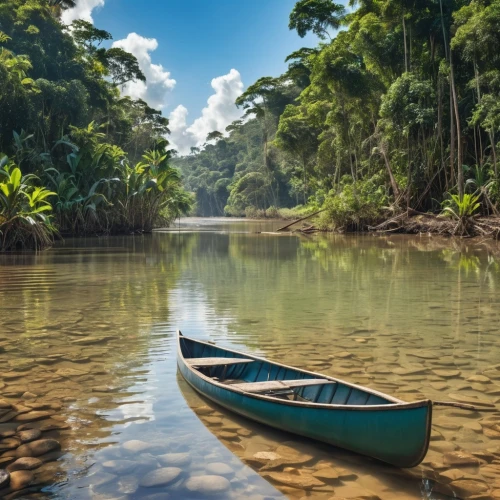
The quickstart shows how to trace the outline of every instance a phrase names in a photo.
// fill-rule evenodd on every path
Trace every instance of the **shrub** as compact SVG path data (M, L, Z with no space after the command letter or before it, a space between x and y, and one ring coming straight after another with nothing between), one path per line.
M382 217L384 207L388 204L389 199L385 189L373 178L363 181L357 181L354 183L345 183L339 193L330 193L326 200L324 205L325 211L320 217L319 226L325 229L332 228L341 231L353 231L362 230L380 220Z
M0 161L0 251L32 249L30 250L39 250L49 247L53 242L56 230L48 213L52 211L52 204L46 199L55 193L34 184L40 179L31 174L23 176L21 170L11 161L6 157L2 157Z

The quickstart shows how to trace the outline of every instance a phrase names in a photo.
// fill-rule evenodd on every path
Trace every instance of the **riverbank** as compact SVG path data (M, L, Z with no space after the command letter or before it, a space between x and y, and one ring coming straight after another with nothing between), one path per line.
M388 218L375 224L371 225L363 221L352 222L340 227L335 227L324 218L320 216L306 220L297 220L297 224L302 223L300 227L293 224L277 230L297 232L309 234L316 232L363 233L433 234L443 236L490 239L498 240L500 236L500 217L494 216L482 216L455 218L409 210ZM286 221L289 219L280 219Z

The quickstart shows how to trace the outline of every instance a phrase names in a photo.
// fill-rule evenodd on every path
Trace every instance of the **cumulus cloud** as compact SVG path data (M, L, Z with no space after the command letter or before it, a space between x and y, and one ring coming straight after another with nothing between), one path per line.
M208 133L216 130L223 133L228 125L242 116L242 110L238 109L234 103L236 99L244 91L240 73L232 68L228 74L215 78L210 82L215 93L208 98L207 105L201 112L201 116L195 119L191 125L187 126L187 119L188 111L184 106L180 105L171 112L169 116L171 134L169 139L173 147L181 154L187 154L193 146L199 147L205 143Z
M72 23L74 20L81 19L93 23L92 13L93 9L104 6L105 2L104 0L78 0L75 7L67 10L63 11L62 16L62 22L68 25Z
M113 42L113 47L118 47L133 54L137 59L140 67L146 78L146 83L140 81L130 82L123 86L122 93L136 99L140 98L144 100L151 106L155 108L161 109L165 106L166 96L176 86L176 81L170 77L170 72L164 70L162 64L153 64L150 53L155 51L158 47L158 43L156 39L152 38L146 38L136 33L129 33L127 38Z

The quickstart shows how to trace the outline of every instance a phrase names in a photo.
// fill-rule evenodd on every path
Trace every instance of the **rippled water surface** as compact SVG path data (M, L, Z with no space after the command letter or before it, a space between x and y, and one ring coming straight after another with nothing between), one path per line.
M422 465L406 472L325 445L315 444L247 421L219 409L196 394L177 374L175 332L179 327L185 335L205 339L371 387L409 401L429 397L436 400L488 403L500 407L500 249L475 244L427 237L314 235L309 237L264 234L280 226L280 222L181 221L181 230L144 236L70 240L40 255L0 255L0 398L17 404L28 391L31 400L60 404L56 418L70 426L56 433L62 445L63 456L35 471L40 498L102 499L171 498L247 498L254 500L285 498L386 499L500 498L500 413L466 412L451 408L435 408L430 450ZM149 486L152 470L177 467L176 477L166 486ZM12 428L0 421L0 431Z

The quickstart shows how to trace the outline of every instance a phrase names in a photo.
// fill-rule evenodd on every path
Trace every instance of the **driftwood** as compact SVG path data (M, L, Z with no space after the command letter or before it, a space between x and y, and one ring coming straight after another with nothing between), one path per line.
M304 234L311 234L320 231L316 226L311 225L309 226L297 229L293 232L298 232Z
M309 215L292 222L284 226L277 229L276 232L284 231L286 229L297 223L310 218L320 213L325 211L325 209L323 209Z
M459 220L430 213L424 213L409 208L408 210L390 218L375 226L369 226L367 230L372 231L385 233L390 232L398 232L414 234L429 233L452 236L470 237L477 236L500 239L500 217L489 216L487 217L475 216L466 218Z

